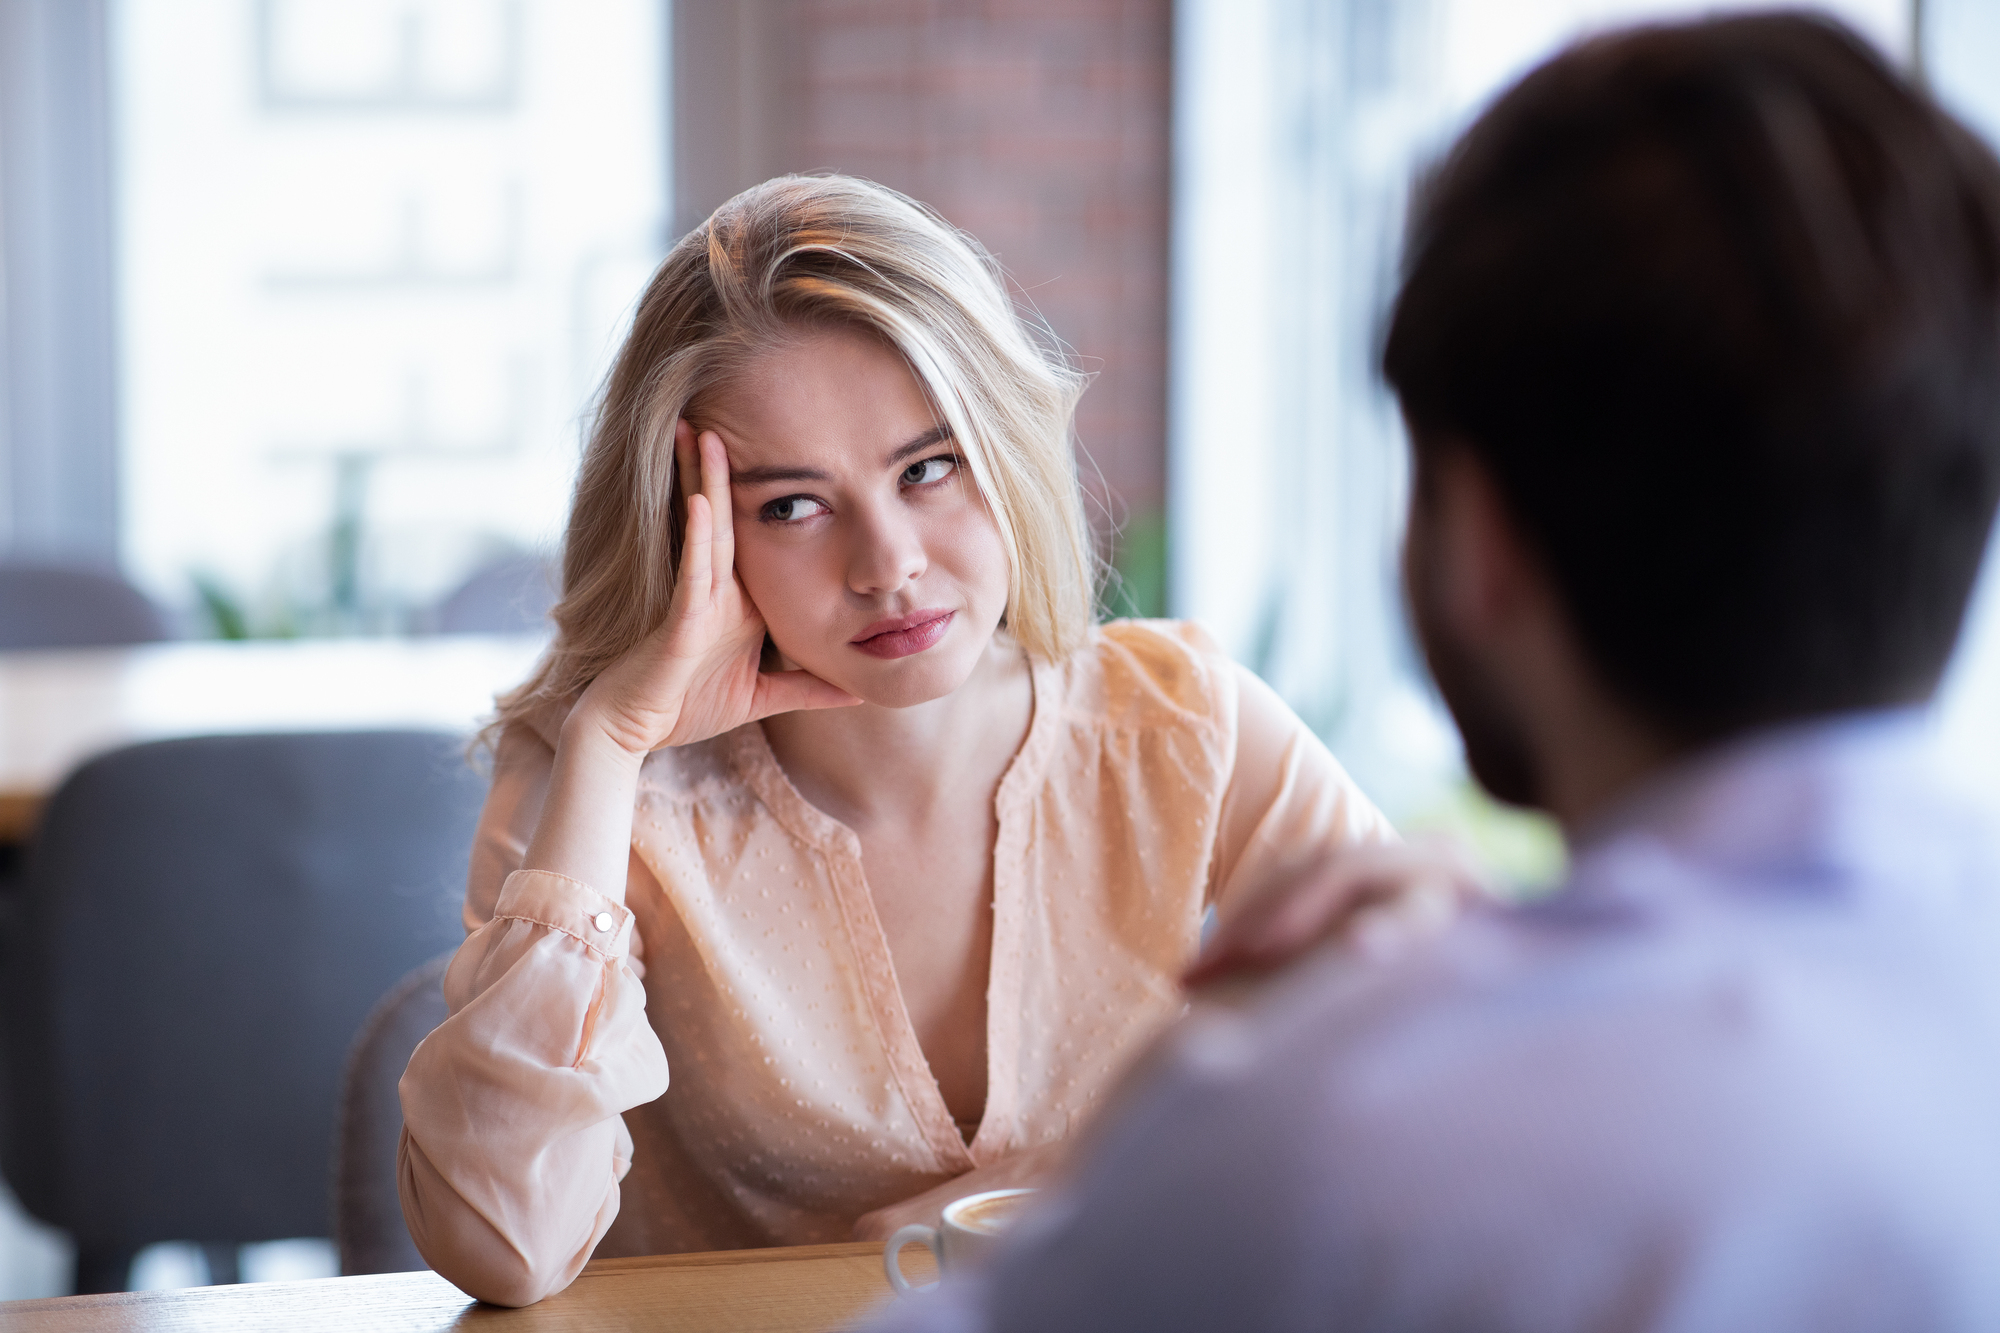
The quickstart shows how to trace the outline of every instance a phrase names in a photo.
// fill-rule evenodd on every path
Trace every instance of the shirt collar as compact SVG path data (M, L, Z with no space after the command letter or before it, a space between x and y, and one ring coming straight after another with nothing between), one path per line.
M1814 875L1891 868L1899 858L1907 866L1914 832L1949 817L1961 805L1936 778L1934 716L1928 707L1903 707L1794 722L1732 738L1677 763L1595 820L1574 840L1572 884L1581 887L1599 879L1623 877L1606 873L1636 853L1699 866L1711 873Z

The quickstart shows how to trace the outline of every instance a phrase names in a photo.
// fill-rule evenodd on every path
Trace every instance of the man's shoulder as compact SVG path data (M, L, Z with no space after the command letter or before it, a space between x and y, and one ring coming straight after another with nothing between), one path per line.
M1978 893L1895 899L1795 858L1779 873L1720 874L1710 863L1634 842L1613 876L1525 907L1487 907L1394 958L1325 954L1286 974L1243 1010L1196 1009L1116 1116L1105 1118L1070 1190L993 1274L1006 1328L1323 1327L1329 1310L1354 1327L1492 1327L1556 1332L1660 1324L1800 1330L1853 1326L1849 1308L1870 1310L1865 1327L1984 1326L1931 1313L2000 1309L2000 966ZM1931 858L1938 882L1986 863L1977 851Z
M1759 1081L1770 1068L1793 1080L1807 1061L1825 1062L1827 1078L1861 1070L1870 1043L1896 1047L1904 1035L2000 1043L2000 904L1965 903L1962 911L1882 913L1781 891L1763 894L1723 886L1707 899L1669 903L1608 893L1563 892L1536 903L1476 907L1452 928L1381 961L1337 953L1312 961L1238 1020L1275 1065L1302 1054L1355 1071L1376 1062L1393 1064L1412 1097L1427 1096L1423 1082L1520 1081L1536 1060L1562 1063L1564 1086L1543 1091L1556 1102L1597 1078L1624 1084L1648 1071L1706 1067L1711 1086ZM2000 865L1995 865L1990 896L2000 901Z
M1456 1184L1429 1200L1442 1213L1477 1197L1573 1202L1619 1193L1686 1213L1797 1189L1842 1189L1871 1206L1956 1197L1967 1171L2000 1192L2000 937L1987 912L1884 929L1882 921L1760 905L1729 910L1726 926L1695 912L1659 914L1614 898L1574 895L1523 908L1485 909L1404 957L1374 964L1344 957L1321 960L1206 1040L1237 1049L1227 1101L1282 1109L1260 1138L1296 1172L1321 1175L1338 1194L1418 1200L1447 1177Z
M1447 1325L1451 1309L1540 1298L1565 1281L1636 1290L1652 1267L1667 1284L1705 1280L1671 1270L1711 1262L1705 1247L1738 1242L1771 1262L1814 1270L1856 1262L1903 1274L1934 1265L1970 1280L1976 1252L2000 1243L2000 986L1937 985L1921 996L1906 985L1922 968L1916 957L1849 969L1820 954L1794 958L1754 942L1736 951L1684 944L1669 930L1582 903L1481 913L1409 956L1380 964L1324 959L1247 1012L1194 1022L1157 1090L1147 1152L1170 1157L1197 1149L1216 1158L1194 1186L1238 1191L1276 1219L1269 1243L1298 1248L1287 1276L1328 1301L1410 1300ZM1962 964L1941 951L1931 960L1947 972ZM1975 1011L1950 1014L1953 999L1971 999ZM1600 1327L1553 1317L1544 1327Z

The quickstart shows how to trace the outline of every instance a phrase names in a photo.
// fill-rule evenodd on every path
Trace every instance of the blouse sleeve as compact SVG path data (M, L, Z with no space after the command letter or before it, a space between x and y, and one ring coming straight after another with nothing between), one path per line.
M1262 680L1243 667L1231 664L1236 696L1235 757L1222 806L1211 885L1212 901L1220 914L1265 885L1294 876L1305 867L1348 846L1392 841L1398 835L1323 743Z
M633 920L622 899L553 873L518 869L546 792L554 752L533 733L516 728L502 738L471 861L465 911L469 935L451 962L443 982L449 1017L419 1045L399 1086L405 1122L399 1150L399 1188L409 1232L429 1266L475 1298L507 1306L529 1305L574 1280L615 1217L633 1146L621 1112L659 1097L668 1085L666 1056L647 1019L633 948Z

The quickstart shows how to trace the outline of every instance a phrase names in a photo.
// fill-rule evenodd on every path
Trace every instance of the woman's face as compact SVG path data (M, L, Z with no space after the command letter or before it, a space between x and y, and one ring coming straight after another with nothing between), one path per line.
M898 352L872 336L847 330L814 331L757 358L723 390L702 403L697 426L722 436L731 473L736 569L781 655L795 664L871 703L904 708L957 690L978 664L1004 611L1010 570L1000 534L946 428L939 425L923 389Z

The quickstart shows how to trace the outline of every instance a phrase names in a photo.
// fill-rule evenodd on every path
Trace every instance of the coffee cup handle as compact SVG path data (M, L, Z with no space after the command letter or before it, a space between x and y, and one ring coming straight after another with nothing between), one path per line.
M935 1288L936 1282L917 1286L909 1283L902 1273L899 1261L902 1250L910 1244L921 1244L931 1251L933 1257L942 1263L937 1229L921 1224L910 1224L899 1229L888 1241L884 1250L885 1271L890 1284L899 1297Z

